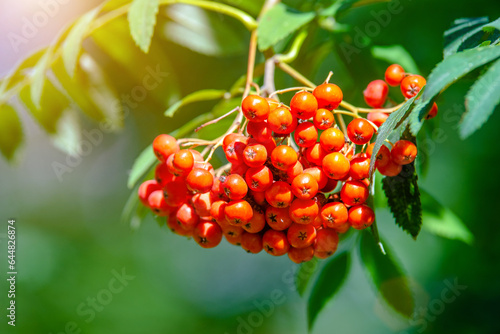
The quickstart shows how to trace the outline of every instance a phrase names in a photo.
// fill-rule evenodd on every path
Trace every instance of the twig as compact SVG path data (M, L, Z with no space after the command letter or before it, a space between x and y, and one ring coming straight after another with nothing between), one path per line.
M240 111L240 107L238 105L237 107L233 109L227 113L217 118L207 122L203 124L194 130L194 132L197 132L203 128L209 125L214 124L228 116L232 114L236 111Z

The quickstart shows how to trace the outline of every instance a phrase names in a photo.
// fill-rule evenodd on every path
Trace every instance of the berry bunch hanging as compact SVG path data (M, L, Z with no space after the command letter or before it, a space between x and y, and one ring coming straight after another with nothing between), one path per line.
M375 219L374 209L367 204L370 195L370 160L376 158L375 166L382 175L395 176L401 172L403 165L412 163L417 155L417 146L409 140L399 140L390 147L383 145L373 158L374 140L379 127L387 118L389 109L381 109L386 103L389 86L400 86L404 99L413 98L425 84L425 79L418 75L407 75L400 65L394 64L387 69L384 80L371 81L363 93L366 103L374 109L362 109L368 114L366 119L353 112L338 109L343 100L342 90L336 85L327 81L313 89L295 88L274 92L271 96L290 91L297 91L288 105L273 98L251 94L244 98L239 109L245 119L243 124L230 128L226 134L212 143L197 139L177 139L167 134L158 135L153 142L153 150L159 162L155 170L155 179L146 181L139 187L138 195L142 203L157 215L166 217L168 227L177 234L193 238L202 248L216 247L224 237L229 243L240 246L249 253L266 252L275 256L287 254L292 261L298 263L308 261L315 257L326 258L335 253L339 242L339 234L345 233L351 228L361 230L371 226ZM222 149L229 164L215 170L209 161L218 146ZM353 118L347 127L339 117L340 124L336 124L336 114L344 114ZM207 159L194 147L211 144ZM435 105L427 117L434 117L438 109Z

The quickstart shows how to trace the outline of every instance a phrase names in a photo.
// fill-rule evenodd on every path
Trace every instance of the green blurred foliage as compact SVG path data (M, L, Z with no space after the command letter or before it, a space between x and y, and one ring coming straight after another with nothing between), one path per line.
M25 142L18 164L14 167L0 159L1 201L0 243L3 266L0 272L2 308L6 309L6 225L9 218L17 219L17 327L8 327L4 316L0 325L1 333L71 333L72 321L84 333L303 333L307 331L306 300L300 298L295 290L293 275L298 268L285 257L273 258L265 254L251 255L225 242L213 250L201 249L192 241L174 235L163 225L160 229L150 215L137 231L120 222L120 214L129 194L127 178L134 159L160 133L170 132L212 108L217 102L204 102L187 105L172 118L163 117L165 110L179 98L200 89L228 89L245 71L249 33L236 20L217 14L207 14L205 24L231 31L231 39L242 43L224 47L224 37L214 35L207 48L196 50L188 44L166 38L166 27L176 23L170 10L163 8L160 12L149 54L139 52L128 32L125 18L117 20L84 43L84 50L100 64L122 102L143 84L144 77L158 66L167 75L142 101L124 102L124 131L117 133L80 115L83 145L88 145L81 157L71 157L51 146L51 139L25 111L21 113ZM498 112L476 133L465 140L460 139L457 129L464 98L472 81L466 77L438 98L439 116L425 124L430 136L426 141L428 165L426 176L420 178L420 185L463 220L474 236L473 245L442 238L423 230L415 242L396 226L387 208L378 209L377 218L380 232L407 273L419 312L425 309L425 320L403 320L386 309L365 278L359 256L353 256L350 273L343 287L318 317L313 333L485 333L499 333L500 325L496 320L500 290L498 285L500 249L497 216L492 208L498 200L499 179L490 170L500 163L495 147L500 140ZM330 70L334 71L333 81L342 87L346 100L364 106L362 91L369 81L382 77L388 63L372 56L373 47L401 45L412 57L424 76L443 58L443 32L459 17L488 16L493 19L500 15L500 4L489 0L468 1L394 0L401 12L391 15L373 36L362 36L386 9L389 3L378 3L340 12L334 31L311 28L300 55L293 65L316 83L322 82ZM134 278L109 300L110 282L123 269ZM333 1L284 1L299 10L313 10ZM443 302L443 293L455 280L464 287L451 302ZM363 43L358 52L347 59L341 45L358 39ZM223 2L258 13L255 0ZM297 84L277 69L276 86L282 88ZM89 312L93 298L101 299L91 320ZM207 137L214 134L205 128ZM58 164L68 168L55 169Z

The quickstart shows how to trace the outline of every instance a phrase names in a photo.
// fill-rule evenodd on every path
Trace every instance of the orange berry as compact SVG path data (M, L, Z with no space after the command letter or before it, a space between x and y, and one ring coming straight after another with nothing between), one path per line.
M374 128L365 119L361 118L356 118L349 123L347 127L347 134L349 138L354 144L359 145L363 145L369 142L372 137L374 133Z
M274 167L281 170L285 171L289 168L294 166L298 160L298 156L296 151L292 148L286 145L280 145L273 150L271 154L271 161Z
M375 218L375 214L371 208L365 205L357 205L349 208L349 223L354 229L360 230L371 226Z
M405 73L404 68L397 64L392 64L386 69L385 76L385 81L391 86L398 86L401 82L405 76Z
M339 129L333 128L329 128L324 131L320 136L320 143L322 147L325 151L329 153L334 152L338 152L344 147L345 143L345 137L343 133Z
M417 153L417 148L415 144L409 141L405 140L398 140L394 145L391 150L391 157L394 162L398 164L403 165L409 164L415 160Z
M264 98L257 95L249 95L243 99L241 109L246 118L250 121L257 122L261 122L266 120L269 114L270 110L268 101Z
M345 156L338 152L334 152L329 154L325 156L322 162L323 169L327 176L330 178L338 180L342 179L348 175L350 169L350 165L349 161Z
M265 216L266 221L269 226L273 229L279 231L287 229L292 223L292 221L288 213L288 208L276 208L271 206L266 209Z
M318 108L323 108L331 111L332 110L337 108L340 104L343 98L343 94L341 89L337 85L329 83L325 83L318 86L314 89L313 94L316 98L318 103Z
M314 116L318 107L318 103L314 95L309 92L305 91L300 91L295 94L292 98L290 103L290 107L292 114L296 116L297 118L306 120Z
M281 256L287 253L290 247L285 233L280 231L276 231L271 229L264 233L263 238L263 247L266 252L274 256Z
M293 192L292 194L291 186L287 183L283 181L277 181L272 184L265 192L265 197L267 202L272 206L276 208L285 208L289 206L292 201L294 197Z

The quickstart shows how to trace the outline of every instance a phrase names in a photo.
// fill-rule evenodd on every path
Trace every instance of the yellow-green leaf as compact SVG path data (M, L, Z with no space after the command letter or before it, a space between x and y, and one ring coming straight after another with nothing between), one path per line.
M22 125L15 109L9 105L5 104L0 106L0 150L3 156L8 160L12 160L23 139L23 132Z
M130 26L130 32L136 44L140 47L143 52L147 53L149 50L154 31L154 29L156 22L156 18L159 8L159 0L134 0L131 5L128 14L128 18Z
M91 23L98 14L100 10L100 6L83 15L76 21L65 40L62 49L62 57L66 70L70 76L74 75L76 66L81 49L82 42L91 24Z
M53 49L50 46L39 60L33 69L32 78L32 82L30 88L30 98L35 108L38 109L40 108L40 103L42 95L44 91L44 86L46 79L46 72L52 58Z
M188 104L197 102L213 100L219 99L224 97L227 92L223 90L205 89L207 90L202 90L191 93L175 103L166 110L164 114L168 117L173 117L179 108Z

